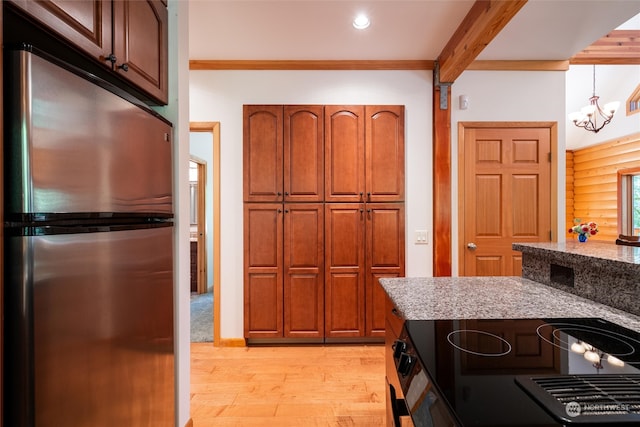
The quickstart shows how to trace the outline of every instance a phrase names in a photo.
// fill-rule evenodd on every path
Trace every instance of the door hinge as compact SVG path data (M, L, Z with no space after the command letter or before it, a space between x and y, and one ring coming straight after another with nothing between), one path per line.
M553 232L551 229L549 232L549 240L552 241L553 241Z
M548 161L551 162L552 162L552 154L550 151L548 154Z

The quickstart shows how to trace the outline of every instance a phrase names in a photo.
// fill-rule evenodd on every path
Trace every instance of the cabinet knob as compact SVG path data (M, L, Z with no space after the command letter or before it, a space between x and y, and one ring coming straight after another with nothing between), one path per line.
M277 192L277 196L279 197L283 194L281 192Z
M105 61L110 61L113 65L117 60L116 56L112 53L105 57Z
M407 344L405 341L401 340L396 340L392 345L393 355L394 359L399 359L401 354L407 350Z
M472 249L470 250L475 250L477 249L477 245L474 243L472 242L467 244L467 248Z
M124 63L120 65L116 68L121 69L126 72L129 70L129 67L127 63Z
M289 193L287 192L284 193L285 196L289 196Z
M410 374L415 361L414 357L408 353L402 352L400 355L399 361L397 366L397 370L404 378Z
M371 198L371 192L367 192L367 198L370 202Z

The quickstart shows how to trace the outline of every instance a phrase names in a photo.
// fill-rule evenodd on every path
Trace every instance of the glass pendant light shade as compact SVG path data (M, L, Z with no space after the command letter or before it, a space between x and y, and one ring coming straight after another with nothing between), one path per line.
M590 116L594 114L596 110L596 106L594 105L590 105L586 106L581 109L581 113L586 116Z
M573 342L570 348L572 352L576 353L581 354L585 353L586 349L585 345L581 342Z
M606 104L605 103L604 109L603 109L606 114L610 116L613 116L619 107L621 102L617 101L613 101L615 102L610 102Z
M589 350L584 353L584 358L589 361L593 363L599 363L601 359L599 355L594 351Z
M613 356L609 355L607 358L608 363L614 366L621 367L625 366L625 363L621 360Z

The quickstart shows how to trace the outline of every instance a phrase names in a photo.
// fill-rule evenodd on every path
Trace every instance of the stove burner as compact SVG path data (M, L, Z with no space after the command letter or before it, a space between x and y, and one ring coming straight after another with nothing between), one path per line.
M477 330L466 329L451 331L447 336L447 341L455 348L464 352L479 356L494 357L504 356L510 352L512 348L511 344L503 338L497 335L488 332ZM487 336L493 339L497 339L498 345L506 344L506 351L498 352L494 353L478 352L471 349L462 347L454 342L453 337L453 336L460 334L475 334ZM461 335L467 337L469 335Z
M614 347L606 352L612 356L621 357L628 356L640 351L640 341L625 335L612 331L597 327L586 325L580 325L569 323L550 322L539 326L536 331L539 337L546 342L563 350L570 350L570 343L562 340L560 333L565 333L574 337L586 334L594 340L602 340L606 342L608 347ZM548 327L554 328L552 335L555 339L555 343L544 336L541 330ZM594 342L588 342L597 348L599 346Z

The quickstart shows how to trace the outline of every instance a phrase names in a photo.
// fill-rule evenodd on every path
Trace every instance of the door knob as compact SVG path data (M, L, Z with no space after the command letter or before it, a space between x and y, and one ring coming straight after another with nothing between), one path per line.
M470 250L474 250L477 249L477 245L474 243L472 242L467 244L467 248L472 249Z

